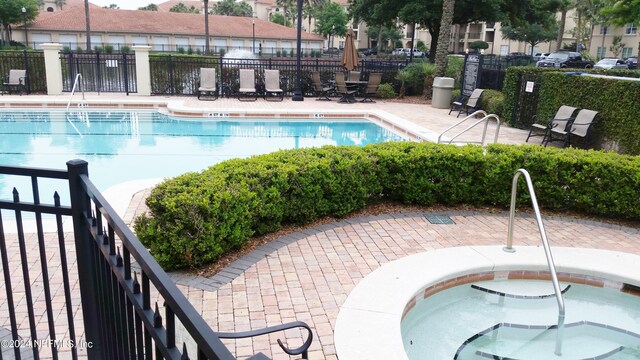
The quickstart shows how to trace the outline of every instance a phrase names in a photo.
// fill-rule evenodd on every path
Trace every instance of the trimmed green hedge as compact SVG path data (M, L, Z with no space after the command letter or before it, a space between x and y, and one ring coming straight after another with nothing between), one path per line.
M639 220L640 216L640 158L601 152L528 146L493 145L484 155L482 147L403 142L370 145L363 147L328 147L279 151L271 154L226 161L199 173L189 173L165 181L156 187L146 201L151 215L136 219L135 229L139 237L165 269L194 267L214 261L230 251L240 248L253 236L277 230L287 223L305 224L326 215L343 216L373 202L391 200L428 206L435 204L455 205L459 204L508 206L512 178L517 168L525 168L531 173L541 207L601 216ZM525 191L520 191L519 204L530 201Z
M620 152L628 154L640 154L640 123L638 115L640 111L640 103L638 95L640 91L640 81L628 81L582 76L571 76L563 73L577 69L544 69L532 67L511 67L507 69L503 90L504 98L502 118L513 127L528 128L531 124L519 121L520 117L514 114L520 85L520 78L525 74L536 74L541 75L541 82L540 91L537 103L537 114L540 119L550 119L561 105L566 105L599 111L599 118L592 132L591 140L596 147L610 147ZM584 72L640 78L640 72L632 70L593 70L579 69Z

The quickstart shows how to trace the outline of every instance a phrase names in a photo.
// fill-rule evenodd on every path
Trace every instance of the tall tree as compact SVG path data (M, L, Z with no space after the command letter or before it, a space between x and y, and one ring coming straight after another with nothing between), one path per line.
M274 23L289 27L291 27L292 24L286 20L284 16L280 13L276 13L272 14L270 21Z
M601 0L596 3L602 4L602 8L599 14L609 19L610 23L617 25L622 25L630 23L640 24L640 0Z
M276 4L281 8L282 8L282 13L284 17L285 21L285 24L289 24L289 23L293 24L293 20L294 15L289 13L291 13L291 9L295 7L294 0L276 0ZM293 19L289 21L289 16Z
M158 8L156 4L151 3L143 7L139 7L138 10L149 11L158 11Z
M567 12L575 6L574 0L561 0L559 9L561 13L561 18L559 22L557 37L556 42L556 51L559 51L562 47L562 42L564 38L565 29L566 25L566 20Z
M331 2L327 2L317 16L316 27L316 32L321 35L327 37L329 34L342 36L346 36L347 30L347 25L349 18L341 5Z
M438 40L438 44L436 50L435 60L436 70L435 77L440 77L444 76L446 67L446 59L448 52L450 33L454 15L455 0L443 0L442 15Z
M542 42L554 40L557 38L557 26L554 21L553 23L544 25L536 23L525 23L515 27L508 25L504 25L501 30L504 38L517 41L520 41L531 45L530 55L533 55L534 49L536 45Z
M246 17L250 17L253 15L253 11L251 7L248 3L242 2L237 2L233 0L222 0L213 5L212 12L217 15L238 16Z
M209 54L210 53L210 49L209 26L209 15L208 4L208 0L204 0L205 24L205 54Z
M169 9L170 12L187 13L193 13L197 14L200 13L200 10L194 6L193 5L189 7L185 5L185 4L180 2Z
M27 10L26 15L26 21L29 22L33 21L36 17L39 11L37 0L11 0L9 1L0 1L0 23L4 29L4 34L3 38L9 41L12 39L12 24L22 24L25 20L22 13L22 6Z
M91 51L91 40L90 21L89 4L88 0L84 0L85 15L86 31L86 49L87 51Z

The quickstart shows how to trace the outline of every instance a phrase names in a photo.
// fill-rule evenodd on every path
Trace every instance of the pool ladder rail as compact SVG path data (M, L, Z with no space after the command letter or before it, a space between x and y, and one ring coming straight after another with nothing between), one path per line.
M516 252L512 245L513 241L513 229L515 214L515 208L517 189L517 185L520 175L524 176L530 196L545 253L553 285L554 291L558 306L558 318L555 354L560 357L562 353L562 335L564 327L565 317L565 305L562 292L560 288L555 265L541 215L532 182L529 173L524 169L518 169L514 175L512 183L512 188L510 208L508 228L507 245L502 249L506 252Z
M443 131L438 137L437 142L439 143L443 143L442 138L444 134L464 123L470 120L477 120L453 136L447 143L452 144L456 138L474 128L480 124L484 123L484 126L481 141L477 142L466 141L462 143L479 144L484 147L486 138L489 121L495 118L496 122L496 128L493 143L497 143L499 133L501 124L499 117L494 114L488 114L482 110L478 110L464 118ZM479 115L482 117L478 119Z
M81 92L82 92L82 100L78 103L78 107L81 108L85 108L89 106L86 102L85 94L82 85L80 81L84 80L83 79L82 74L78 73L75 78L70 97L67 105L66 110L68 112L72 101L73 95L74 95L77 88L79 87Z

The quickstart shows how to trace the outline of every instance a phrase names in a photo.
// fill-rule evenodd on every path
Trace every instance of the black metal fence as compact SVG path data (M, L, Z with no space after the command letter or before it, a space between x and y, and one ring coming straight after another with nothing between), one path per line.
M91 92L124 92L128 94L137 92L135 54L115 54L93 53L62 53L61 55L63 78L63 91L71 92L77 74L81 73L83 81L82 85L84 91Z
M92 359L235 359L220 339L237 339L294 329L286 334L289 340L300 339L302 346L291 350L278 341L281 348L289 355L301 355L305 359L312 340L312 330L303 322L295 322L253 331L234 333L217 333L212 330L111 207L89 179L87 162L80 160L67 162L68 171L0 166L0 175L26 177L31 180L33 203L23 202L15 189L12 201L0 200L0 251L4 281L0 285L5 291L0 296L0 324L4 333L0 358L77 358L84 355ZM68 180L71 206L60 205L60 198L55 193L53 205L40 203L38 181ZM35 216L36 236L28 236L23 225L23 214ZM53 218L55 237L44 232L43 214ZM65 237L64 220L73 218L73 237ZM6 225L12 221L16 224L17 233L13 235L5 231ZM8 222L1 217L7 210L15 217ZM18 269L22 270L21 278L17 277Z
M511 59L507 57L483 55L481 74L479 87L485 89L492 89L501 91L503 87L504 78L506 74L506 68L513 66L526 66L534 64L536 63L528 58Z
M27 93L46 93L47 89L45 70L44 52L38 51L30 51L24 50L22 51L0 51L0 76L2 76L4 82L9 74L9 70L14 69L27 70L26 89Z
M256 90L261 93L264 89L264 69L276 69L280 71L281 87L287 96L293 95L295 89L296 69L296 58L288 58L231 59L227 58L201 57L186 57L168 55L166 56L150 56L152 94L189 95L197 94L200 67L216 67L222 96L234 96L239 90L239 69L256 69ZM303 94L310 95L314 92L310 73L316 71L320 72L321 78L326 80L332 77L333 73L344 70L338 59L304 58L301 62L301 86ZM408 60L387 59L383 60L375 60L361 59L358 70L362 72L365 79L368 72L379 72L383 74L382 82L393 82L397 72L408 64Z

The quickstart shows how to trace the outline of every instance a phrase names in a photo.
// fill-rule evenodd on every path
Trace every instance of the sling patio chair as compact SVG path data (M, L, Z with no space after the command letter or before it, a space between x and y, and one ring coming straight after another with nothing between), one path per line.
M279 70L269 70L264 70L265 83L265 87L264 98L266 101L270 95L276 98L276 101L283 101L284 93L280 86L280 79Z
M456 117L459 117L462 112L464 112L468 115L473 112L477 110L479 105L479 101L484 89L475 88L471 94L467 97L463 95L451 104L449 114L457 109L458 113Z
M8 78L3 82L3 86L2 93L7 92L11 94L12 90L17 90L21 96L25 88L26 82L26 70L10 69Z
M366 90L364 92L364 98L360 102L369 102L376 103L371 97L376 95L381 81L382 73L370 73L369 76L368 82L366 86Z
M549 134L550 129L558 129L563 131L567 131L569 125L574 119L577 108L569 106L562 105L557 111L553 118L548 123L544 124L539 122L536 115L533 116L534 121L529 132L526 142L531 138L529 137L542 136L542 143L544 143Z
M328 83L322 83L320 77L320 73L317 71L312 71L312 82L314 90L316 96L318 96L317 101L331 101L329 95L335 93L335 88L334 84Z
M197 96L198 100L204 99L211 100L216 100L218 97L217 85L216 76L216 68L200 68L200 76L199 83L198 92Z
M255 69L240 69L239 72L240 82L238 96L238 100L243 101L257 101L257 94L255 82Z
M349 71L348 77L348 81L360 81L361 76L361 72L359 71L355 71L351 70L353 71Z
M558 127L550 129L544 143L546 147L549 142L558 141L563 141L563 147L567 147L571 145L571 137L575 136L586 139L590 129L598 114L597 111L586 109L581 109L578 113L573 121L564 129Z
M357 90L356 88L347 86L345 78L345 74L342 72L336 72L335 75L336 88L337 92L341 94L341 99L337 102L342 103L354 103L355 99L354 97Z

